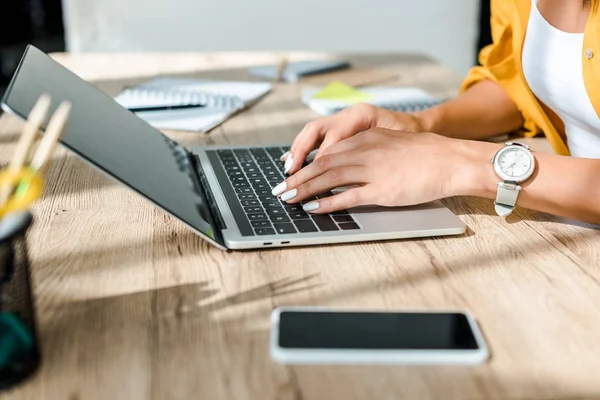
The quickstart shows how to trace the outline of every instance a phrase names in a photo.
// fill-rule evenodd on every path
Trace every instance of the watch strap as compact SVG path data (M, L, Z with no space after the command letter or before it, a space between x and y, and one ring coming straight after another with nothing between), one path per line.
M514 210L519 193L522 187L514 183L508 182L498 182L498 187L497 194L495 202L495 209L496 213L500 216L507 216Z

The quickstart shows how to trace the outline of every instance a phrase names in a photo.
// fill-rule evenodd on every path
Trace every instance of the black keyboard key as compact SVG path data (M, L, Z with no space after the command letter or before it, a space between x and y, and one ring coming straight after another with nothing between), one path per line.
M350 222L354 222L353 218L349 215L333 215L333 219L337 222L339 223Z
M272 157L279 157L285 152L279 147L270 147L265 149Z
M238 162L234 159L229 159L227 160L223 160L222 163L225 168L228 169L232 167L238 167L239 169L239 165Z
M266 183L265 178L264 180L261 176L260 178L255 178L249 179L249 182L253 184L254 185L262 184Z
M257 172L252 172L254 173L247 173L246 175L248 179L262 178L263 175L261 173Z
M270 200L266 201L262 201L262 203L263 207L268 208L280 208L281 206L281 205L280 201L272 197Z
M298 212L303 211L303 209L301 205L285 205L285 208L288 213Z
M250 221L268 220L266 219L268 219L265 213L255 213L253 214L248 214L247 216Z
M266 173L265 174L269 171L276 171L275 167L271 164L267 165L261 166L262 171Z
M235 192L239 194L252 194L253 192L252 188L248 187L236 187Z
M250 153L248 149L234 149L233 152L237 157L250 156Z
M244 180L243 182L233 182L232 184L234 188L242 188L249 187L249 186L248 182Z
M232 171L228 171L227 173L230 178L232 177L236 177L240 176L243 177L244 175L242 171L240 170L234 170Z
M246 171L249 172L248 169L253 168L257 168L257 166L254 162L250 162L250 161L248 162L240 162L240 166Z
M252 227L257 228L271 227L272 226L270 221L266 220L260 220L258 221L252 221L251 223Z
M274 235L275 233L274 229L269 227L265 228L257 228L255 229L255 233L258 235Z
M261 203L263 203L271 201L275 201L279 202L279 198L278 198L271 193L270 189L267 195L259 195L259 199Z
M284 209L280 207L278 208L266 208L265 210L268 215L271 216L286 215L286 213Z
M295 220L300 219L304 219L309 218L309 216L306 212L302 211L295 211L297 212L292 212L287 215L289 215L291 219Z
M271 170L273 171L264 171L264 175L269 179L269 177L277 177L282 180L282 175L277 171Z
M312 232L317 232L318 230L314 224L310 219L305 219L303 220L297 220L293 221L295 225L299 232L303 233Z
M332 212L329 214L336 215L347 215L350 213L346 210L339 210L337 211Z
M340 223L339 225L342 230L351 230L360 229L358 225L354 222L349 222L345 223Z
M296 230L292 224L293 223L286 222L288 223L275 223L274 226L276 231L281 234L291 234L296 233Z
M235 177L230 177L230 182L234 183L237 182L247 182L246 178L242 176L233 176Z
M247 214L256 213L262 213L263 211L262 207L258 206L254 206L252 207L244 207L244 209Z
M220 150L216 150L218 155L221 157L221 156L225 156L229 155L231 156L233 155L232 150L228 149L222 149Z
M311 215L314 221L317 225L321 231L332 231L339 230L339 229L336 224L329 215L323 214L314 214L312 215Z
M269 180L268 183L271 188L273 188L279 184L280 182L281 184L281 179L277 179L279 180Z
M271 221L274 223L289 222L290 220L287 215L276 215L274 216L270 216Z
M242 206L246 207L251 206L259 206L260 204L258 200L243 200L242 202L241 200Z
M256 200L256 196L252 194L238 194L238 199L241 200Z
M226 168L226 172L229 174L235 172L239 172L237 171L241 172L242 170L237 166L234 167Z
M264 196L264 197L268 196L272 199L273 198L272 191L271 189L267 188L263 189L256 190L257 195L260 196Z
M257 192L257 193L261 191L266 191L270 194L272 195L271 192L272 192L271 187L271 185L266 182L265 182L258 184L254 184L253 187Z
M260 173L258 167L248 167L250 168L246 168L243 170L247 173L245 174L256 173Z

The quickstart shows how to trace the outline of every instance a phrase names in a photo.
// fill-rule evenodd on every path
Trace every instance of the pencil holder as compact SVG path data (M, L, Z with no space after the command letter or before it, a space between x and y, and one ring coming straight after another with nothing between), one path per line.
M0 220L0 390L4 390L14 386L29 377L36 371L40 361L40 355L36 327L36 322L26 238L26 232L32 222L32 215L28 212L14 212L3 216Z

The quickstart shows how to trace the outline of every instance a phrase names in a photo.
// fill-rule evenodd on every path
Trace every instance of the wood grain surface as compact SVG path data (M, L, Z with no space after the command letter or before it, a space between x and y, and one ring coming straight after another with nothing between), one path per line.
M591 226L519 208L506 221L494 215L492 201L473 198L453 198L444 201L469 227L465 235L454 237L235 252L224 252L209 245L178 222L61 148L55 153L46 172L46 193L34 207L35 221L29 239L43 362L39 371L23 385L0 395L5 400L30 399L249 399L333 400L338 399L567 399L600 397L600 230ZM268 354L269 318L272 308L284 305L311 305L385 310L455 308L470 311L477 317L493 355L485 365L474 367L311 367L290 367L274 364ZM244 68L275 60L273 53L218 53L214 54L107 54L53 55L62 63L110 94L116 94L123 86L160 74L250 79ZM300 103L300 85L278 83L266 98L208 134L166 132L184 145L243 144L291 141L305 123L318 116ZM351 55L356 66L399 71L397 85L418 85L441 97L455 94L462 78L420 55ZM0 116L0 163L6 163L14 150L23 123L11 115ZM544 139L532 139L535 150L550 151ZM331 55L295 54L292 59Z

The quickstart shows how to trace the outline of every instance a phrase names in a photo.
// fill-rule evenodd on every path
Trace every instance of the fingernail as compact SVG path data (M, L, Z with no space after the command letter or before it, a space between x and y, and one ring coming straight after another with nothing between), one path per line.
M288 151L284 153L280 158L281 161L284 161L290 153L290 151Z
M276 196L282 193L286 190L287 185L285 181L276 186L272 189L272 193L275 197Z
M311 202L304 205L303 206L303 210L306 211L312 211L317 210L320 206L318 202Z
M281 199L283 201L287 201L293 198L297 195L297 189L293 189L291 190L286 192L282 194Z
M291 155L289 155L286 160L284 166L284 173L287 173L291 168L293 164L293 156Z

